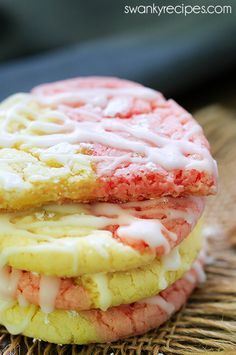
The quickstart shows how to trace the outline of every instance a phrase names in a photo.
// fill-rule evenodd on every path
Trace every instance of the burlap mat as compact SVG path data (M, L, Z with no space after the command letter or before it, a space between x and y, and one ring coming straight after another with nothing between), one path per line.
M160 328L138 337L131 338L111 344L98 344L87 346L58 346L29 339L21 336L10 336L4 328L0 328L0 355L35 354L46 355L57 354L61 355L74 354L90 354L94 355L103 354L111 355L136 354L142 355L163 353L164 355L177 354L185 355L190 354L216 354L221 353L231 355L236 354L236 207L236 117L235 113L218 106L212 106L197 112L196 117L203 126L212 146L212 150L219 163L220 177L220 189L217 197L210 198L205 216L206 226L205 231L209 236L209 242L211 250L211 257L206 267L208 279L205 285L194 293L185 307L174 317Z

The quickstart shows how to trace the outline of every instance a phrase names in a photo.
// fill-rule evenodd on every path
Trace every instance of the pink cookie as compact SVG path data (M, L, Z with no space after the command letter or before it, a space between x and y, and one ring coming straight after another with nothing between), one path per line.
M175 246L179 245L187 236L188 238L183 243L194 240L201 240L199 228L196 224L199 219L204 208L204 198L198 197L182 197L178 198L168 197L137 202L132 202L118 205L105 203L96 203L88 205L84 204L87 209L83 212L89 212L95 218L91 220L93 223L98 223L97 228L105 231L109 230L112 237L116 239L117 247L121 244L129 245L140 253L140 259L143 253L150 253L151 259L155 265L156 256L168 255ZM22 296L28 302L32 304L38 305L40 296L41 278L43 283L43 273L40 274L17 270L7 265L0 275L0 280L3 286L1 293L9 289L8 285L11 284L11 293L14 299ZM52 283L56 282L55 308L60 309L72 309L83 310L91 308L93 303L89 293L83 285L80 279L71 277L57 277L52 276ZM197 242L190 252L194 255L188 258L187 262L182 260L185 265L185 270L187 264L192 262L196 256L200 242ZM146 272L154 273L155 267L154 265L146 264ZM124 254L122 267L125 266ZM60 219L57 218L57 224L60 225ZM79 229L79 215L76 215L78 222ZM87 254L91 250L88 245ZM180 244L180 251L184 244ZM44 211L42 208L41 212L44 216ZM88 261L88 256L86 253L86 261ZM87 222L89 226L89 220L87 217ZM51 212L54 210L51 205ZM129 271L124 269L124 273ZM52 271L50 275L55 275ZM176 273L176 277L181 277ZM13 215L16 219L17 214ZM87 213L83 216L89 216ZM91 281L85 281L89 284ZM102 272L107 271L100 269ZM65 223L61 228L65 227Z
M96 178L96 184L92 196L88 194L87 200L118 201L125 201L138 200L169 195L175 196L190 195L207 195L216 193L216 166L209 151L209 145L200 127L190 114L172 100L167 100L158 92L129 81L113 78L88 77L68 80L39 86L32 91L35 98L43 105L60 111L70 120L77 121L76 132L73 136L72 143L80 144L84 154L89 155L92 160Z
M105 311L96 310L80 311L55 310L46 314L37 307L23 305L19 305L1 300L1 317L0 322L8 329L10 333L17 334L21 333L27 336L52 342L59 344L84 344L96 342L106 342L115 341L127 337L145 333L151 329L158 327L168 319L183 306L198 281L204 281L204 274L202 268L202 262L199 260L194 263L193 267L183 278L178 280L165 290L155 296L141 300L137 302L110 308ZM44 294L45 299L49 299L52 295Z
M178 311L186 302L189 296L198 283L204 281L204 273L201 264L198 260L193 268L182 278L156 296L142 300L142 301L127 305L123 305L111 308L104 312L99 310L81 311L80 314L85 316L95 327L98 334L101 339L101 342L106 342L115 341L123 338L142 334L154 328L158 327L170 318L172 314Z

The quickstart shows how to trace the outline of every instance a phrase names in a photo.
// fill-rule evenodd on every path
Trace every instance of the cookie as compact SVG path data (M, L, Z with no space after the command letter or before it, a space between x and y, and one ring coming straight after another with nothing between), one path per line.
M171 100L166 100L160 93L132 82L111 78L92 78L77 79L45 85L35 88L31 94L19 94L8 99L0 105L0 208L7 210L21 209L51 202L64 203L69 201L92 202L90 201L126 202L159 197L167 195L175 196L190 195L207 195L216 193L216 165L209 151L209 145L200 127L188 112Z
M172 314L180 309L184 304L197 283L199 278L202 279L202 272L201 265L198 261L197 267L195 266L181 279L177 281L171 286L157 295L132 304L119 306L110 308L106 311L96 310L83 311L79 312L74 311L56 310L48 314L41 311L39 307L32 305L24 307L19 306L17 303L0 300L0 323L5 326L11 334L23 334L30 337L59 344L86 344L96 342L108 342L144 333L159 326L172 316Z
M27 211L0 214L0 266L7 265L17 269L41 273L48 275L63 277L75 277L83 274L104 272L125 271L148 264L161 255L166 255L184 239L188 236L201 216L204 206L204 199L200 197L186 197L178 198L166 197L159 199L128 203L122 205L106 203L82 204L50 205Z
M78 311L96 308L105 310L112 306L131 303L154 295L166 288L182 277L184 273L190 269L200 250L201 246L201 227L199 224L191 234L168 254L157 259L145 266L131 270L111 273L86 274L76 278L70 278L50 276L13 269L9 267L5 267L0 274L0 298L10 299L13 300L17 299L20 305L32 304L39 305L43 311L51 311L55 309L74 310Z

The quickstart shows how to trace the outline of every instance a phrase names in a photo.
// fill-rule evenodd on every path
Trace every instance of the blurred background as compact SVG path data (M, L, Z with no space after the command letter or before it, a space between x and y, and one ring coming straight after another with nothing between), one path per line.
M175 1L118 0L85 0L0 0L0 95L1 99L17 91L26 91L37 84L80 75L112 75L135 80L164 92L167 97L172 97L191 110L216 101L229 101L231 106L235 103L236 45L236 11L235 0ZM154 4L159 5L232 5L232 14L190 14L186 16L174 14L155 14L125 13L125 6L146 6Z

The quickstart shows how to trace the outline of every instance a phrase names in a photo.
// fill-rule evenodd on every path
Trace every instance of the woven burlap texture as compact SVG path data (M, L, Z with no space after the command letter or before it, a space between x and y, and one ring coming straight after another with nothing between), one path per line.
M205 218L205 233L209 236L210 256L206 267L207 275L207 282L192 295L187 304L177 315L158 329L141 336L131 338L111 344L97 344L86 346L60 346L32 340L22 336L10 336L4 328L0 328L0 355L51 355L55 354L62 355L76 354L91 355L105 354L110 355L138 354L142 355L151 354L156 355L160 353L165 355L176 354L184 355L191 354L225 354L232 355L236 354L236 207L236 120L235 113L218 106L211 106L197 112L195 116L202 125L211 144L213 153L218 161L220 176L220 184L218 196L209 198Z

